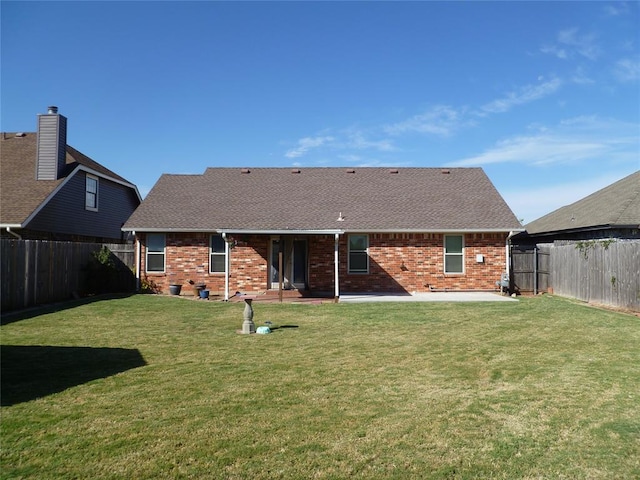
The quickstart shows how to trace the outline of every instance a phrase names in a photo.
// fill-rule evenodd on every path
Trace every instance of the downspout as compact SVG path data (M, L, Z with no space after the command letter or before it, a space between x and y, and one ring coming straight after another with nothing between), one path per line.
M18 239L18 240L22 240L22 237L17 233L11 230L11 227L6 227L6 229L7 233L8 233Z
M228 244L226 233L222 232L224 233L221 234L225 244L225 278L224 297L224 301L229 301L229 242Z
M135 265L136 287L136 291L140 292L141 284L140 279L141 261L141 248L140 241L135 231L132 231L135 241Z
M510 257L511 259L510 250L510 238L516 234L512 231L510 231L507 237L506 241L505 250L506 257L505 273L507 273L509 280L509 293L511 293L513 281L511 273L511 268Z
M339 258L338 254L339 246L339 234L335 234L334 245L334 302L338 304L339 298Z

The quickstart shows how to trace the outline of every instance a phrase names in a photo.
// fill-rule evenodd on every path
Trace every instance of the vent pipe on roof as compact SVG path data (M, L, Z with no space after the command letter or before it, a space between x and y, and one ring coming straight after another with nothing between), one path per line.
M49 105L47 114L39 114L37 122L37 137L36 180L55 180L59 179L66 164L66 144L67 122L66 117L58 114L58 107Z
M441 172L443 174L450 174L450 170L448 169L442 169Z

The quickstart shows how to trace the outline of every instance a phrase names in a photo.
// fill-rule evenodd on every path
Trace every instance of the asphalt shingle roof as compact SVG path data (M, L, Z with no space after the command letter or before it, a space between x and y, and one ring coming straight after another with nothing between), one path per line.
M602 226L621 227L640 226L640 170L630 175L576 202L558 209L526 225L525 229L530 234L536 234L596 227Z
M35 132L18 135L14 133L1 133L0 138L0 224L22 224L45 200L78 166L82 165L104 175L122 182L131 183L120 176L68 145L66 149L66 168L59 180L36 180L36 166L37 136Z
M125 230L204 231L227 230L262 231L315 230L378 231L496 230L506 231L523 229L517 219L481 168L354 168L303 168L299 169L277 168L208 168L203 175L163 175L124 226ZM340 213L345 221L337 221Z

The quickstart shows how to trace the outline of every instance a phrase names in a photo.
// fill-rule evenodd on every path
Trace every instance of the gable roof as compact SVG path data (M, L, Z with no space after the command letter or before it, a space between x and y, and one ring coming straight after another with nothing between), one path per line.
M299 232L448 231L505 231L522 230L520 223L481 168L399 168L303 168L299 169L277 168L208 168L203 175L163 175L124 226L124 230L146 231L271 232Z
M36 163L37 135L34 131L29 133L2 133L0 139L0 224L18 227L25 227L28 221L64 183L79 171L85 171L108 179L134 189L138 198L141 198L135 186L122 177L68 145L66 147L66 166L59 179L55 180L36 180Z
M637 228L640 224L640 170L572 204L562 207L526 225L525 228L528 234L538 234L562 231L599 228L600 227L627 227Z

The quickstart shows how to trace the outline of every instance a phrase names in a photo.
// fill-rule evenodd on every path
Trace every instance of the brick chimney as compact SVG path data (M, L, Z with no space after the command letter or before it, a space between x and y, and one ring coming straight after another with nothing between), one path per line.
M67 118L59 114L57 106L48 106L48 114L38 114L36 180L57 180L60 176L66 164L66 144Z

